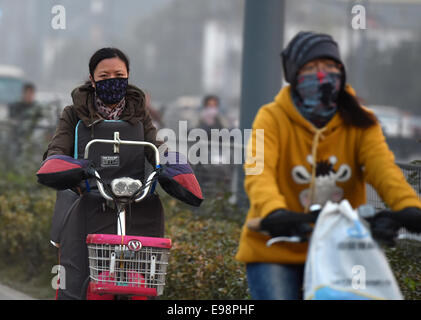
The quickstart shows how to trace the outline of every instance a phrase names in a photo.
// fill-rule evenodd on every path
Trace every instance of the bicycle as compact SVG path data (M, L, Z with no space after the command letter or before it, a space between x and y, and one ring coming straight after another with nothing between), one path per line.
M415 239L410 233L397 232L403 228L411 232L421 232L421 217L417 211L410 211L406 213L384 210L376 212L374 208L368 205L361 206L355 212L348 201L344 200L339 204L327 203L323 208L319 205L312 205L309 214L281 213L271 218L271 228L266 222L263 229L260 218L250 220L246 225L252 230L267 234L270 228L270 238L265 245L270 246L280 242L309 242L309 248L305 264L304 281L304 299L347 299L403 299L384 254L377 244L381 243L392 247L397 239ZM353 270L363 270L363 287L354 286ZM366 288L366 282L372 286Z
M161 168L158 149L152 143L126 140L120 140L119 133L115 131L114 140L96 139L91 141L86 145L84 158L88 159L90 146L97 143L113 144L115 153L119 152L119 145L129 145L153 148L155 155L155 168L146 180L145 185L139 180L126 177L113 179L109 185L105 183L96 169L91 168L91 175L95 178L97 187L102 197L108 201L114 202L117 213L117 230L116 235L106 234L88 234L86 240L88 248L88 253L90 276L84 286L87 300L145 300L151 297L155 297L163 294L171 244L171 239L165 238L146 237L126 235L126 206L132 203L141 201L146 198L149 193L153 191Z

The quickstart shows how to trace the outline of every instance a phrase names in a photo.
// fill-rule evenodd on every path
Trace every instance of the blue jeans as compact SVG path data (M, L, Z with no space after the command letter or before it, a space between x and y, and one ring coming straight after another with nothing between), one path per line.
M248 285L250 290L252 299L261 300L300 300L303 298L303 294L302 290L304 274L304 265L291 265L267 263L248 263L246 266Z

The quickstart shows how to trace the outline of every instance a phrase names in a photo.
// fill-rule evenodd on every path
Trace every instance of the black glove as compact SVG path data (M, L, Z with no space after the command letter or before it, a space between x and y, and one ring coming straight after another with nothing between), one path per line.
M409 231L409 232L420 233L421 233L421 209L416 207L407 207L402 210L394 212L391 212L391 217L400 223L402 224L400 225Z
M87 167L83 169L82 178L82 180L88 179L96 177L95 173L96 169L93 162L90 162L87 166Z
M281 210L276 210L268 215L268 216L261 220L260 225L260 229L269 233L271 237L286 236L284 237L298 236L304 239L307 239L308 234L312 231L312 227L308 224L316 221L317 216L313 214L309 213L308 214L292 212L284 209L279 209Z
M390 246L394 246L394 240L396 237L399 229L403 227L410 232L421 233L421 209L414 207L409 207L402 210L394 212L384 211L378 213L373 217L366 220L370 223L372 234L375 239L380 241Z
M370 227L373 238L377 241L388 246L395 246L395 239L397 235L398 230L401 228L401 224L393 219L389 217L381 216L379 217L375 216L366 220L370 223Z

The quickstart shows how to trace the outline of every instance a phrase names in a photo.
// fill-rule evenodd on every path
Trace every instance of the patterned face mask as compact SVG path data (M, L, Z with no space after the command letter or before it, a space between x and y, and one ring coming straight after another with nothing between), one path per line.
M336 103L341 85L341 73L329 73L319 72L316 74L311 74L299 76L296 88L293 94L293 99L296 106L300 113L308 120L313 123L316 127L321 128L327 124L337 111L337 105Z
M96 94L99 99L106 104L114 104L119 102L125 97L128 84L128 78L111 78L95 82L96 89Z

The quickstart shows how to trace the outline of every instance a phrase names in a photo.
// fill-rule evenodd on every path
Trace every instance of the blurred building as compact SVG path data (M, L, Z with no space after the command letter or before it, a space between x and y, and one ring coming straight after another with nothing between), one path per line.
M387 106L373 105L368 108L373 110L381 125L384 133L386 137L396 137L411 138L415 135L416 129L415 124L412 120L413 116L409 113L392 106Z
M219 94L222 101L221 109L236 114L239 105L244 4L244 0L127 0L123 1L107 0L63 0L59 3L55 0L0 0L0 36L4 44L0 53L0 64L15 65L23 69L28 78L43 92L56 91L68 95L73 88L88 79L88 60L95 50L104 46L117 46L127 53L131 61L131 79L133 83L151 92L155 102L167 105L181 96L201 97L209 93ZM313 30L332 34L339 43L344 61L348 67L348 78L359 94L370 104L390 104L417 113L417 101L421 100L418 89L414 85L403 87L389 75L399 72L396 61L403 61L405 74L412 71L405 63L412 64L419 62L421 19L421 1L367 0L363 1L345 0L286 0L285 14L284 43L288 42L297 31L304 30ZM357 2L366 6L367 20L367 30L352 30L351 25L352 16L351 9ZM66 30L54 30L50 25L54 15L50 10L58 3L66 8ZM410 83L419 83L417 76L412 72ZM392 93L394 87L403 92L399 95ZM282 68L280 63L273 68Z
M88 61L93 52L103 46L121 46L123 50L128 44L133 42L133 28L143 16L151 14L153 10L173 0L128 0L121 2L110 0L94 0L86 1L64 0L58 2L54 0L22 0L18 1L8 0L0 0L0 35L3 45L0 55L0 64L15 65L23 69L30 80L36 83L41 90L51 90L69 92L73 87L87 79L88 73ZM52 8L57 5L65 7L66 19L66 29L54 30L51 25L53 17Z
M137 57L139 61L139 77L149 88L153 88L154 96L167 103L181 96L202 96L210 92L216 93L225 101L238 100L240 87L242 39L243 0L234 0L230 1L218 0L209 1L203 0L174 0L153 15L145 18L139 23L136 34L136 41L141 45Z

